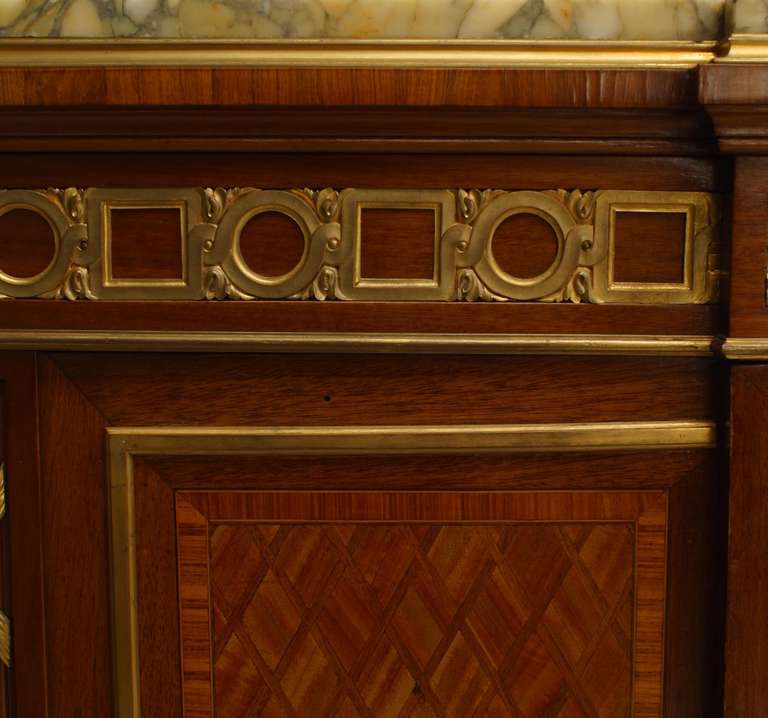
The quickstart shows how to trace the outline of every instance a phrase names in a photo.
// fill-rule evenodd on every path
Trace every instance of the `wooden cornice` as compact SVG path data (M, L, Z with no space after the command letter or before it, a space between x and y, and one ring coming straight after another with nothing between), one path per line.
M0 107L0 152L55 151L141 151L356 152L423 152L493 154L497 152L535 154L588 154L669 156L711 154L714 148L708 117L694 109L545 108L534 109L514 108L329 107L322 110L302 107L123 107L61 108Z
M721 152L729 154L768 154L768 64L716 63L699 67L699 104L709 112Z
M45 68L0 68L0 151L178 151L447 152L552 154L711 155L714 147L708 119L696 104L696 70L691 68L569 68L215 67L89 67Z

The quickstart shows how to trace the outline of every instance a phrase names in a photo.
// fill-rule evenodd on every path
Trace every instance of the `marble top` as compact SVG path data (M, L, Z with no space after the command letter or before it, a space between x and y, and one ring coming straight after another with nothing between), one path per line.
M731 9L729 9L731 29L733 33L755 33L759 34L768 33L768 0L733 0Z
M435 39L443 38L563 40L671 40L698 41L722 38L726 0L0 0L0 37L76 37L234 38ZM734 0L739 25L752 31L765 31L768 14L768 0Z

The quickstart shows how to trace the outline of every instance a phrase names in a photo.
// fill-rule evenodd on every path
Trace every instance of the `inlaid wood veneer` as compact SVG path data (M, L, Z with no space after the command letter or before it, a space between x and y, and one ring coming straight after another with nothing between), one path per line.
M540 716L546 714L660 716L666 543L666 500L663 493L452 493L181 492L176 497L184 716L223 716L418 716Z

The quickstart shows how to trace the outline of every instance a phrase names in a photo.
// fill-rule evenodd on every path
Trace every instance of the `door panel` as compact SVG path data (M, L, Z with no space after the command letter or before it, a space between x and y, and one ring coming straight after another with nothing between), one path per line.
M39 360L41 492L45 521L37 524L43 555L49 714L60 716L309 716L580 716L702 716L718 703L717 521L720 484L711 428L671 445L638 444L648 425L625 445L615 444L620 421L652 422L670 437L682 426L712 427L712 364L702 360L495 357L80 355L42 355ZM329 447L242 443L304 425L306 434L327 437ZM532 443L494 445L487 437L505 428L523 429ZM372 445L339 448L339 437L361 432ZM530 439L532 426L551 433L545 444ZM393 423L399 425L398 446L383 438ZM585 444L562 441L577 430ZM463 437L479 431L476 445Z

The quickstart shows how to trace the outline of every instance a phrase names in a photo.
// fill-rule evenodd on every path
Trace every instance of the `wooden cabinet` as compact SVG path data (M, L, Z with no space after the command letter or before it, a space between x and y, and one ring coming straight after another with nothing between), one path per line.
M17 718L325 718L720 718L759 718L768 708L762 691L765 503L761 498L763 367L728 365L741 356L760 359L765 309L764 225L768 222L761 159L728 157L737 97L724 96L719 67L694 69L675 67L427 69L148 68L0 70L0 232L0 381L7 510L2 526L0 609L11 621L5 705Z

